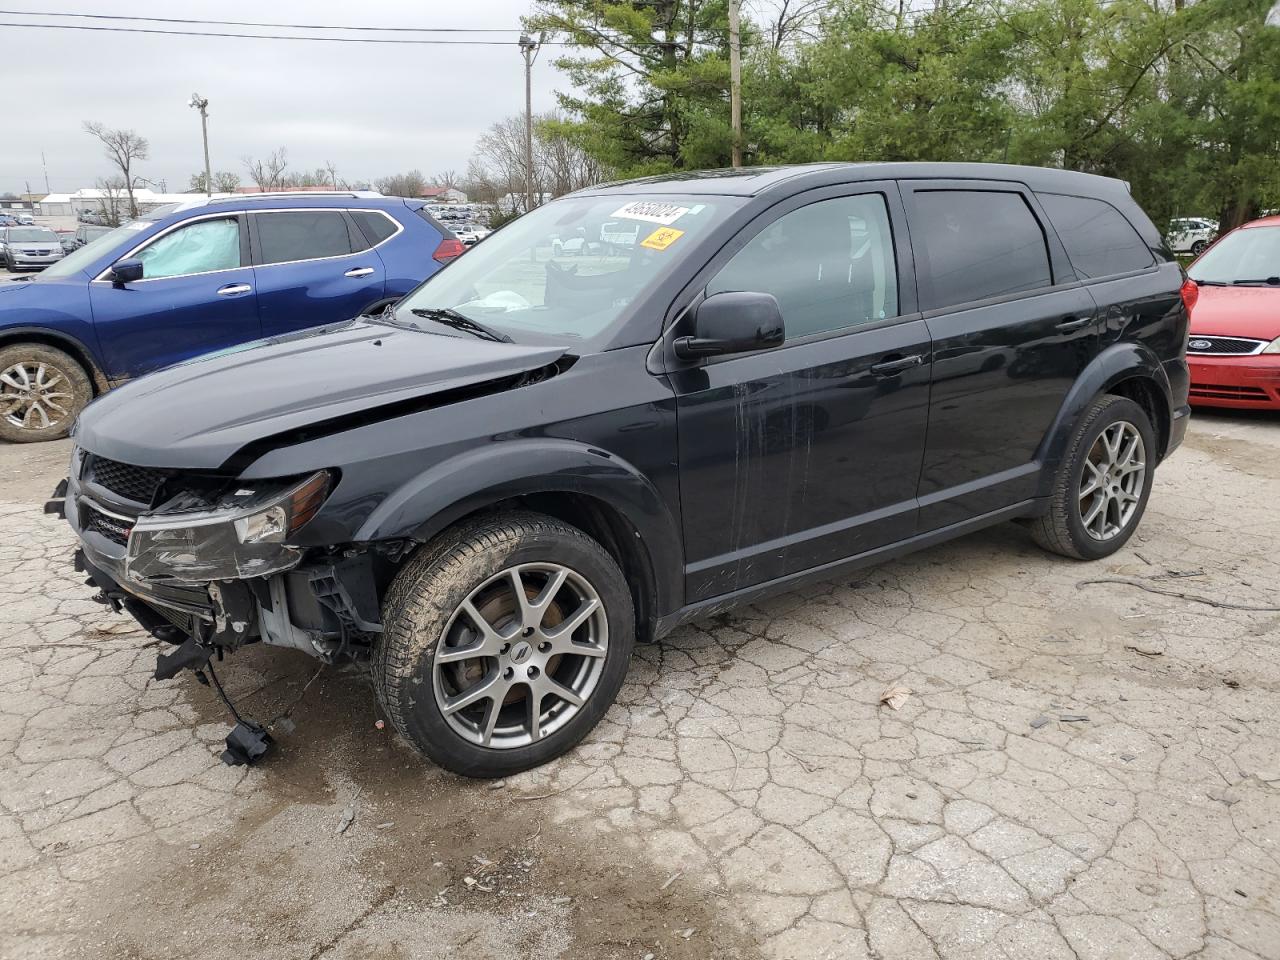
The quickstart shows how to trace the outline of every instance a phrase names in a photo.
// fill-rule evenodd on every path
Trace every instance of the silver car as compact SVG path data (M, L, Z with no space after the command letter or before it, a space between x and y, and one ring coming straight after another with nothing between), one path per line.
M43 226L19 226L0 229L0 254L7 269L12 272L25 269L41 269L62 259L65 254L61 243L55 231Z

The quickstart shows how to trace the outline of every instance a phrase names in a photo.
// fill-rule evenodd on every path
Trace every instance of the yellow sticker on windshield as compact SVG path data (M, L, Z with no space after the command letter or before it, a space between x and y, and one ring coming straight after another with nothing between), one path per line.
M647 248L657 250L664 250L683 235L684 231L668 227L661 227L645 238L640 245Z

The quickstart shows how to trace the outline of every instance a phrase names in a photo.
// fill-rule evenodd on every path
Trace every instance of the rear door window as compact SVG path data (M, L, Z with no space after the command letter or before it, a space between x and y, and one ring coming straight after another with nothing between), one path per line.
M343 256L352 253L352 245L345 218L341 211L294 211L261 213L256 215L258 237L260 249L258 262L262 265Z
M1051 194L1036 194L1055 229L1077 274L1083 279L1091 279L1145 269L1154 263L1153 254L1132 225L1116 208L1101 200L1074 196ZM1183 221L1182 229L1198 229L1199 225L1193 221Z
M387 216L375 211L369 211L351 210L350 214L362 232L369 246L374 246L393 235L398 230L398 225Z
M1022 194L1013 191L925 190L914 193L915 212L911 220L912 244L924 253L927 267L922 276L923 309L930 310L1052 286L1053 281L1044 232Z

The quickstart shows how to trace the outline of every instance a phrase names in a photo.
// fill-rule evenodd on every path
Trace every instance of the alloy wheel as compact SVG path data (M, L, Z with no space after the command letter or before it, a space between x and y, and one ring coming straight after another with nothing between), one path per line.
M0 417L18 428L30 430L42 430L60 425L71 416L71 407L74 401L70 380L64 371L44 361L19 361L0 372Z
M592 585L577 572L555 563L527 563L501 571L471 591L450 617L434 656L433 685L436 704L448 725L468 742L495 749L510 749L534 744L560 730L578 714L600 681L608 649L608 624L603 604Z
M1098 541L1107 541L1124 531L1137 511L1144 488L1146 473L1146 454L1144 441L1137 427L1127 421L1118 421L1106 427L1094 442L1087 455L1078 493L1078 507L1082 524L1089 536Z

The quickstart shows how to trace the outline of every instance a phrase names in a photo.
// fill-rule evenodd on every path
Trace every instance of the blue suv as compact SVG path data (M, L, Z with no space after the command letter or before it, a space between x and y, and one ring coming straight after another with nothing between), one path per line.
M426 211L424 202L364 192L259 194L211 199L202 197L158 210L109 232L24 282L0 283L0 439L18 442L64 437L82 408L97 394L153 370L233 345L373 313L404 295L466 248Z

